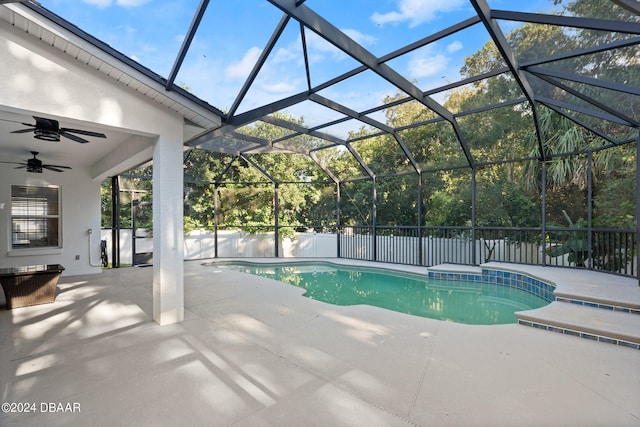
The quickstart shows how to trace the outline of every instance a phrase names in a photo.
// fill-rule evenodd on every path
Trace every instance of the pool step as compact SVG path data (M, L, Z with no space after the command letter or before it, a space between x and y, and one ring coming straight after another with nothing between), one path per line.
M559 301L555 301L546 306L537 309L519 312L515 313L520 324L584 338L640 349L640 315L632 313L611 310Z
M619 296L615 298L602 298L602 296L594 296L587 293L573 293L559 290L553 291L557 301L590 307L622 312L640 315L640 302L637 300L640 295L640 289L634 289L634 291L628 295Z

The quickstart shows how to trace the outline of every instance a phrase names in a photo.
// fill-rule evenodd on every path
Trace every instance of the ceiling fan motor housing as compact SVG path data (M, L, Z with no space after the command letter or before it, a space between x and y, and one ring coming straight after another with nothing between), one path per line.
M42 161L36 158L37 152L33 152L31 153L35 156L32 158L27 160L27 172L36 173L41 173L43 172Z
M60 141L59 122L56 120L37 117L33 116L36 121L36 125L34 131L34 137L37 139L49 141Z

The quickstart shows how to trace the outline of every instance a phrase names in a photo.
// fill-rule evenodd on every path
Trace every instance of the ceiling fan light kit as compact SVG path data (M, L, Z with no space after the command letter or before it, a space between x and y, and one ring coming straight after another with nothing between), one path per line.
M60 137L59 133L53 130L45 129L40 129L36 128L35 130L34 128L34 138L47 141L60 141Z

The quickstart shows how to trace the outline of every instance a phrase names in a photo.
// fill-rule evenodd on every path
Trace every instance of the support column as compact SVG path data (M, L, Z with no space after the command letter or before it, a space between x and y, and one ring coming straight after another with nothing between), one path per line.
M371 220L372 226L372 244L373 260L376 261L378 260L377 253L377 194L376 190L377 184L377 180L375 176L373 176L372 181L372 222Z
M640 218L640 184L637 183L640 182L640 130L638 136L636 140L636 154L635 158L636 162L636 225L635 248L637 255L637 269L640 269L640 221L637 220ZM638 284L640 287L640 273L636 269L636 274L638 278Z
M546 192L547 188L546 183L546 178L547 160L541 160L541 223L541 244L542 250L541 254L542 258L542 265L546 267L546 248L547 250L546 241L546 234L547 230L546 223Z
M153 264L153 319L161 325L171 324L183 321L184 317L184 282L183 209L183 163L182 142L179 138L172 139L161 135L155 145L153 156L153 244L154 249Z
M336 180L336 226L337 224L336 230L337 258L341 258L341 242L343 231L341 221L341 193L340 182Z
M219 258L218 245L218 239L219 217L219 184L215 182L214 187L214 258Z
M423 179L421 171L417 171L418 189L418 195L417 193L418 201L417 205L418 211L418 220L417 218L418 226L417 234L418 238L418 265L422 266L424 265L423 254L424 253L423 246L423 193L423 187L422 181Z
M593 201L593 152L589 150L588 155L587 180L587 223L588 233L587 237L588 245L588 253L587 258L588 260L587 269L594 269L593 255L593 210L594 206Z
M484 260L477 261L476 239L477 233L477 202L476 167L474 166L471 171L471 237L472 244L471 249L471 261L470 265L478 265L483 264Z
M119 177L115 176L111 178L112 187L111 185L112 211L112 254L111 256L112 268L120 268L120 198Z
M279 231L279 184L276 182L274 182L274 236L275 246L274 250L275 258L279 258L279 240L280 236Z

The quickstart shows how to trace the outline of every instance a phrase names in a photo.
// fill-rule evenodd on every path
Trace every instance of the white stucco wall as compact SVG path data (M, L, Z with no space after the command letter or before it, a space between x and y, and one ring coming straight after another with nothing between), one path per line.
M90 179L86 170L58 173L45 170L42 174L29 173L24 169L15 170L10 165L0 167L0 207L4 202L4 208L0 210L0 266L5 267L39 264L61 264L66 268L65 275L99 273L101 268L90 266L90 262L99 266L100 242L100 182ZM58 186L61 192L62 246L61 250L11 250L11 185ZM90 248L88 229L94 230Z

